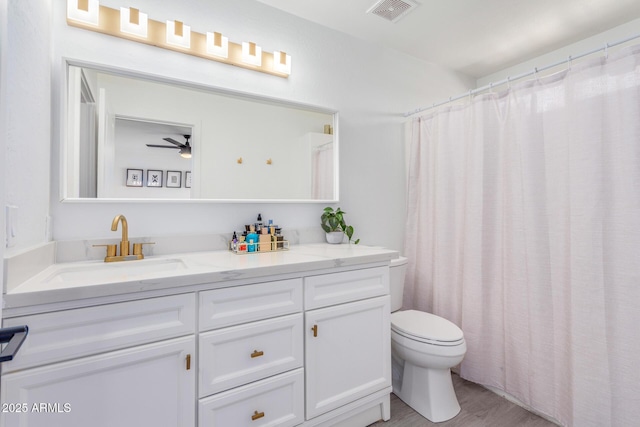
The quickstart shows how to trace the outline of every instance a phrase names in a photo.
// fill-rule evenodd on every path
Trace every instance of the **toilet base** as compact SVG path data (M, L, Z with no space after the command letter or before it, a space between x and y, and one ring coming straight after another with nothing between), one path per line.
M393 381L393 392L399 398L417 412L432 422L441 422L449 420L456 416L461 410L453 387L450 369L430 369L417 366L405 361L403 367L395 367L397 372L403 371L401 381ZM402 362L394 357L393 364Z

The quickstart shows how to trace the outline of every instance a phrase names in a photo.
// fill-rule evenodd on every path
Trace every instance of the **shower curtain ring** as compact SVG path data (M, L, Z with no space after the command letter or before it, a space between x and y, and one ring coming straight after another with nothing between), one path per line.
M604 54L604 58L607 59L608 59L608 50L609 46L608 41L606 44L605 42Z

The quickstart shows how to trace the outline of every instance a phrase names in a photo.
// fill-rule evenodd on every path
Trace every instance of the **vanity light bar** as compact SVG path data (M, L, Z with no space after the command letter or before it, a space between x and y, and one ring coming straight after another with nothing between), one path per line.
M99 13L101 8L98 0L68 0L67 5L67 18L90 25L95 26L99 25Z
M287 55L286 52L274 51L274 69L288 75L291 73L291 59L290 55Z
M191 47L191 31L190 26L184 25L184 23L176 20L177 21L166 21L166 42L171 45L188 49Z
M223 36L221 33L213 32L215 33L207 32L207 40L206 49L209 54L224 58L228 58L229 54L229 45L228 38Z
M216 32L199 33L191 30L189 26L178 20L162 22L149 19L147 15L134 8L121 7L119 10L100 5L98 0L67 0L67 25L130 40L211 60L286 78L291 74L291 57L283 52L266 52L253 42L233 43L220 33Z
M242 42L242 60L247 63L259 67L262 65L262 51L261 47L252 42Z
M144 38L148 37L148 19L147 14L141 12L135 8L128 8L120 7L120 32Z

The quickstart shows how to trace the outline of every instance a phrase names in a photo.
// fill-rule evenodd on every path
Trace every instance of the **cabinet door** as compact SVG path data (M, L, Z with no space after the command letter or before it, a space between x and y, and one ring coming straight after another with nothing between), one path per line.
M7 427L18 426L41 427L105 427L116 426L120 427L161 426L172 427L195 426L195 359L195 339L191 336L131 348L16 372L3 376L0 391L3 407L9 410L0 413L0 426Z
M305 336L306 418L310 419L375 392L391 386L390 321L390 302L389 295L311 311L305 313Z

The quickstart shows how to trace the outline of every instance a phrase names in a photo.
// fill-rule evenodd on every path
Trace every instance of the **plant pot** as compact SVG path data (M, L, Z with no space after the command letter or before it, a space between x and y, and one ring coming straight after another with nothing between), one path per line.
M344 233L341 231L332 231L334 232L330 232L326 233L326 241L331 244L338 244L342 243L344 237Z

